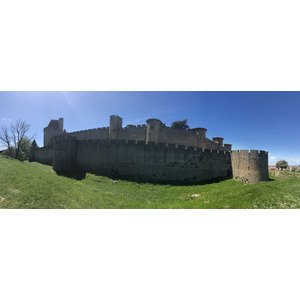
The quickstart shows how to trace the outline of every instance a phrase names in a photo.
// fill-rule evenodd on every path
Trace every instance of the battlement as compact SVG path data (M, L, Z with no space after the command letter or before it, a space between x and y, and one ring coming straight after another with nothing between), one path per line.
M148 143L144 141L134 140L118 140L96 139L90 139L88 140L78 140L77 143L79 143L83 145L94 145L98 144L103 145L137 145L145 147L145 149L150 148L160 148L173 149L174 151L185 152L193 152L218 154L223 155L231 152L228 152L230 151L211 149L205 149L197 147L189 146L184 145L172 144L161 142L155 143L157 142L149 141ZM63 142L65 137L61 136L63 137L58 137L55 139L57 143Z
M117 140L97 139L90 139L86 140L76 140L82 144L91 144L96 143L94 144L115 145L142 145L146 147L155 147L162 148L160 147L176 149L182 151L198 151L202 152L219 154L230 153L230 151L219 150L213 149L205 149L197 147L184 145L172 144L161 142L155 143L157 142L149 141L148 143L144 141L134 140ZM65 137L61 136L62 137L56 137L55 140L56 143L59 143L63 142Z
M73 132L66 134L75 137L79 140L98 139L108 139L109 137L109 127L102 127L100 128L96 128L92 129L84 130Z
M127 129L136 128L145 128L146 130L147 126L148 125L142 124L144 125L128 125L124 128L123 129L123 130Z
M100 128L96 128L84 130L77 131L69 133L70 135L80 133L85 133L97 131L102 131L107 130L110 128L108 127L102 127Z
M146 180L163 181L202 181L220 178L234 178L249 183L255 183L268 179L268 152L261 150L231 150L232 144L223 144L224 138L220 137L215 137L211 140L206 137L207 129L201 127L190 129L179 129L168 127L157 119L147 119L147 124L122 126L123 119L116 115L111 115L109 127L103 127L67 133L62 130L63 119L51 120L48 126L44 129L45 147L40 149L32 147L31 154L33 160L49 163L53 161L53 168L63 174L71 174L77 170L85 172L94 172L107 176L116 174L127 178L142 178Z
M237 153L244 154L251 154L255 155L259 154L264 155L268 155L268 152L263 150L232 150L231 152L234 154L239 154Z

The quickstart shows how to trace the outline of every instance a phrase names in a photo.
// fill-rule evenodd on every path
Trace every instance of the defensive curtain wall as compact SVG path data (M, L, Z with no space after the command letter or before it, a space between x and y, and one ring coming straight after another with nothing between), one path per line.
M198 128L186 130L184 129L176 129L165 126L160 120L152 119L147 120L147 125L137 125L139 126L129 125L123 129L122 124L122 119L118 116L110 116L110 126L106 127L86 130L76 132L66 133L69 135L75 137L79 140L95 140L99 139L108 140L126 140L143 141L147 143L151 141L156 143L160 142L178 145L192 146L205 149L226 150L231 150L231 144L223 144L223 138L217 137L212 140L207 139L206 136L207 129L203 128ZM48 126L44 130L44 146L52 146L53 137L65 134L63 127L63 119L61 118L58 120L51 120Z
M63 119L52 120L44 130L44 147L31 149L31 156L29 160L51 165L58 174L70 176L82 175L86 172L94 173L100 175L133 180L160 182L202 182L210 180L233 178L248 183L256 183L263 180L268 180L268 153L264 151L250 150L231 151L231 144L223 144L223 138L218 137L211 140L206 137L206 128L200 128L185 130L174 129L166 126L160 121L156 119L147 120L147 125L122 127L122 119L117 116L110 116L110 127L67 133L63 129Z

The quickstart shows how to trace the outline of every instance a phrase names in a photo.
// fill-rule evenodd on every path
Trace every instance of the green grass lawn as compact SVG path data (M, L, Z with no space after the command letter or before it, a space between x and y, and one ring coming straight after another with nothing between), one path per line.
M179 209L177 208L230 209L273 208L300 208L300 173L280 172L274 172L270 173L271 182L262 182L256 185L246 185L234 180L228 180L217 183L202 185L182 186L150 184L142 184L120 180L116 181L104 177L87 174L86 179L80 181L56 175L50 167L37 163L21 162L0 156L0 208L38 208L42 209L51 208L78 208L82 209L89 208L130 208L134 209L145 208L151 209L160 208L165 209L170 208ZM197 198L191 196L195 194L200 194Z

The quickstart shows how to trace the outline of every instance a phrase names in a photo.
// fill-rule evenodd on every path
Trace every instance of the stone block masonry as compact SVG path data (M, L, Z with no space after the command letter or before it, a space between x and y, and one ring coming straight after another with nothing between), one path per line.
M159 143L150 142L147 144L143 141L124 141L91 140L87 141L77 141L76 148L76 159L77 169L100 175L131 180L158 182L203 182L208 180L232 178L231 161L230 152L209 151L193 147L181 146L177 147L173 144Z
M232 165L233 173L233 178L245 183L249 183L253 184L257 183L261 181L265 181L269 180L268 165L268 152L264 151L253 150L247 151L249 150L235 150L231 152Z
M40 148L33 149L31 148L30 154L30 158L29 160L30 162L35 161L43 164L52 166L53 164L53 148L52 146L49 146Z
M59 174L75 177L80 177L86 172L94 173L100 175L131 180L159 182L190 182L194 183L232 178L248 183L257 183L264 180L268 180L268 153L264 151L250 150L231 151L232 144L224 144L222 136L211 140L206 137L207 130L203 128L198 128L187 130L174 129L166 126L159 120L155 119L148 120L146 125L122 127L122 118L111 115L109 127L66 133L62 127L63 119L50 121L49 125L44 130L45 135L44 140L48 142L46 147L31 149L31 160L53 165L53 169Z

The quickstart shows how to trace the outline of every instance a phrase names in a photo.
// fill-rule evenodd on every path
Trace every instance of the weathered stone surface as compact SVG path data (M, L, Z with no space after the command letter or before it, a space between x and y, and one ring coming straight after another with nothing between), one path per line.
M268 152L255 150L248 151L247 150L232 151L231 155L232 163L233 174L233 178L241 181L245 183L255 184L261 181L265 181L269 180L268 163Z
M167 127L159 120L151 119L147 121L147 125L122 127L122 118L115 116L110 116L110 127L70 133L63 132L63 118L58 121L52 120L45 130L45 141L52 144L42 148L32 147L30 160L52 165L54 170L59 174L71 176L75 176L89 172L112 177L146 181L165 182L202 182L210 180L220 180L230 178L234 178L245 183L255 183L268 179L268 153L264 151L250 150L231 151L231 144L223 144L224 139L220 137L209 140L206 136L206 128L197 128L189 130L180 130Z

